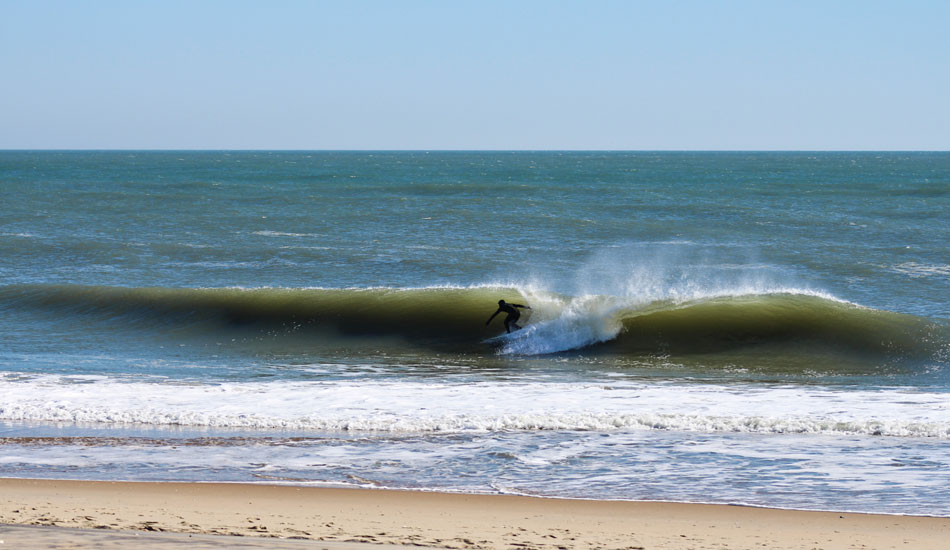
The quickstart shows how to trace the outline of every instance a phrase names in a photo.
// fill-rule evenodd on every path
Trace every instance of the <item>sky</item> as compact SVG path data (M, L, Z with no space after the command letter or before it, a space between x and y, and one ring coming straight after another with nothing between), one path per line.
M296 149L319 150L949 150L950 141L950 1L782 1L567 1L216 1L89 1L1 0L0 5L0 149Z

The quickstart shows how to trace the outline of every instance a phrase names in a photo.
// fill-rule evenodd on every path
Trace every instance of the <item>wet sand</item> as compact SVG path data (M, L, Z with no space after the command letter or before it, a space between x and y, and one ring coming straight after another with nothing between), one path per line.
M153 550L250 550L373 550L405 549L405 546L383 545L373 545L369 547L366 543L349 543L269 538L258 538L159 532L144 532L109 530L96 530L60 527L6 525L0 524L0 547L21 550L87 549L104 550L126 550L130 548Z
M468 495L397 491L230 484L98 482L1 479L0 488L0 529L2 548L33 549L76 548L176 548L240 548L267 549L326 548L330 550L373 549L385 545L407 545L443 548L600 549L861 549L911 548L915 550L945 549L950 538L950 518L939 518L777 510L723 505L567 500L495 495Z

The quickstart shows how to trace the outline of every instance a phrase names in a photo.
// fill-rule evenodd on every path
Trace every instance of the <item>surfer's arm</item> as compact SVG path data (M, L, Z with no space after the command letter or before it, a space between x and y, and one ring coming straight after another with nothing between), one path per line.
M509 304L511 305L518 308L528 309L532 309L529 306L517 304Z
M486 325L490 324L490 323L496 315L502 311L500 307L496 312L492 314L488 321L486 321Z

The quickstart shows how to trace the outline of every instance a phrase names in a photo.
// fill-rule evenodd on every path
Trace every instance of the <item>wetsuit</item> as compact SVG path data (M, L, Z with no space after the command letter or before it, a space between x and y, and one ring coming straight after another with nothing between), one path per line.
M523 328L515 323L520 317L520 312L515 308L522 308L531 309L527 306L518 304L509 304L500 299L498 310L494 313L492 315L486 323L487 326L493 320L496 315L503 312L507 313L504 323L507 333L511 332L511 328L512 324L516 330Z

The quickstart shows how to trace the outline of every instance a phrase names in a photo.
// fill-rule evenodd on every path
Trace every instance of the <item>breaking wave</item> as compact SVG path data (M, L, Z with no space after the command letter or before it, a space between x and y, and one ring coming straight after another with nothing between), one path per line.
M704 353L756 346L821 346L861 354L926 358L947 349L947 327L924 318L867 308L810 290L782 289L766 292L724 293L647 301L603 295L573 296L532 289L500 286L407 288L299 289L269 288L245 289L132 288L68 285L13 285L0 288L0 310L9 312L27 309L59 317L70 316L96 321L119 330L169 330L180 336L222 338L237 330L266 330L276 334L315 335L333 339L366 338L398 338L418 345L463 352L494 352L504 354L533 355L582 350L599 353ZM499 298L531 305L519 322L526 328L504 336L500 318L485 326Z
M461 387L454 384L353 382L256 382L201 385L178 384L157 378L150 382L121 382L97 377L43 376L0 379L0 420L202 427L225 429L374 432L401 434L516 431L609 431L650 430L708 432L833 434L950 439L950 423L943 394L930 392L890 393L870 391L838 392L821 388L690 385L679 386L621 383L611 386L562 383L522 383L488 382L464 386L464 400L459 398Z

